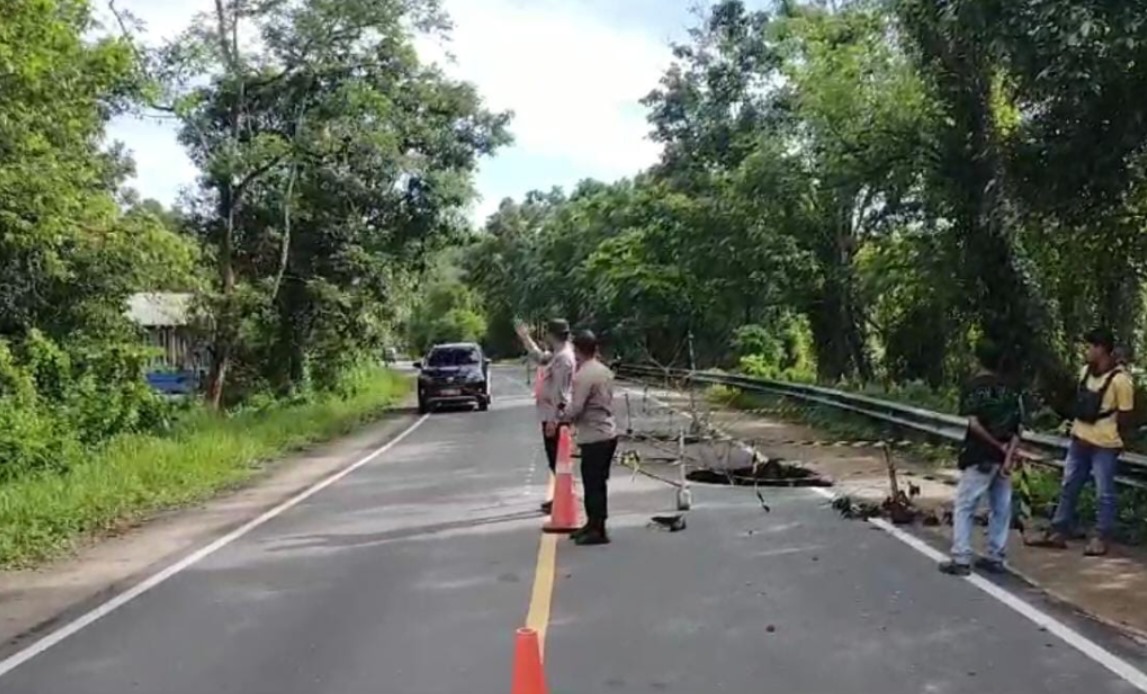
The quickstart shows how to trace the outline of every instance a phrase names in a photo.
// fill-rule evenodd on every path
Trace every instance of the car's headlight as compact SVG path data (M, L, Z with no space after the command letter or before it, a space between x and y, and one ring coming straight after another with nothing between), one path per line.
M476 384L484 382L485 378L481 373L471 373L468 377L468 383Z

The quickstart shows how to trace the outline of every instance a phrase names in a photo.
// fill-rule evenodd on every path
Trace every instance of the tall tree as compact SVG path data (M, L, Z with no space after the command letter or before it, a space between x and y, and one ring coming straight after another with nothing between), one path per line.
M214 11L165 53L167 72L184 126L181 138L204 173L195 220L218 263L209 400L217 406L222 402L225 377L238 351L262 345L240 345L244 317L262 321L276 337L264 343L277 357L260 361L272 368L258 375L283 391L306 381L308 360L327 372L353 353L346 341L362 347L378 336L379 307L392 298L393 287L462 222L459 210L471 197L470 177L478 159L507 141L507 115L487 112L471 86L450 81L435 69L420 64L412 44L412 30L442 31L446 23L434 0L256 2L252 0L217 0ZM255 48L246 48L241 35L256 35Z
M121 214L114 193L132 166L118 149L102 150L104 127L109 116L125 107L138 88L133 52L122 40L85 38L98 29L86 0L13 0L0 6L0 56L4 56L4 68L0 72L0 256L0 337L20 337L37 328L54 338L124 329L123 310L125 297L148 282L150 272L166 261L165 248L179 254L186 250L152 218Z

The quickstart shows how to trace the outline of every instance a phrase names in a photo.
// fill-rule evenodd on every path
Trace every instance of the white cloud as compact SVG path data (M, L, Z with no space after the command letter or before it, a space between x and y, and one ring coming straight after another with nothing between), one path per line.
M670 56L659 37L609 26L606 19L569 0L445 0L456 28L448 48L458 60L445 68L453 76L473 82L492 108L515 111L512 127L518 152L561 161L580 176L610 179L632 174L655 160L659 148L645 137L649 129L637 101L655 85ZM173 201L180 186L193 184L195 170L174 139L173 127L119 118L109 130L110 137L124 141L135 153L138 175L134 184L146 196ZM117 5L145 22L149 40L170 39L186 27L197 12L210 9L210 0L118 0ZM531 188L547 188L556 181L545 179L545 171L529 171L518 195ZM439 48L422 40L418 48L429 58L443 55ZM501 191L484 191L483 209L496 204Z
M568 0L535 0L525 3L508 0L448 0L447 7L456 25L450 48L458 60L449 70L458 77L474 82L493 108L514 110L513 130L519 147L533 154L560 157L586 168L586 175L610 178L631 174L656 159L658 148L646 138L648 127L637 101L654 86L669 61L668 49L651 35L614 28Z

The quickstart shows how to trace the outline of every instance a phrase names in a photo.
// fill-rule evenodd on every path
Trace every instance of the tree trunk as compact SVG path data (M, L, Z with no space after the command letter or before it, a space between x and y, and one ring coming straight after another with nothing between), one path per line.
M207 392L207 403L213 409L218 411L222 408L223 394L223 386L230 363L230 346L216 342L212 350L213 358L209 374Z
M224 226L219 246L219 266L221 298L220 305L216 307L215 326L212 354L213 360L209 375L207 394L207 404L213 409L218 410L223 406L225 380L231 362L235 329L236 311L234 300L236 277L234 266L234 228L235 220L232 187L224 186L221 190L220 203Z
M850 257L847 265L841 269L844 274L842 291L841 320L850 363L850 371L864 382L871 381L873 374L866 344L867 334L864 328L863 311L856 296L855 286Z
M1095 272L1096 284L1098 324L1113 331L1120 346L1127 347L1133 345L1142 307L1141 283L1129 253L1114 253L1102 257L1096 264Z
M851 228L847 225L835 229L833 234L823 241L818 255L824 275L821 293L808 314L814 335L819 379L832 383L848 378L858 377L865 381L871 380L873 374L867 349L863 310L856 292L853 266L855 245L853 241Z
M842 312L838 293L830 290L826 283L825 291L814 302L807 312L813 335L818 380L834 385L850 374L849 366L850 362L848 341L839 318Z
M234 304L236 277L234 263L235 217L239 194L233 177L229 172L223 185L219 186L219 212L224 225L219 246L219 262L221 305L216 313L213 359L207 392L208 406L217 411L223 406L225 380L230 366L236 330L236 308ZM238 78L240 74L238 39L239 13L234 6L229 17L224 0L215 0L217 40L229 75ZM239 133L243 94L243 82L239 81L240 93L231 105L228 125L230 138L237 139Z
M280 395L287 396L306 384L307 378L306 358L310 323L308 300L305 284L294 277L288 277L284 281L276 302L279 324L277 343L275 349L276 356L272 381Z

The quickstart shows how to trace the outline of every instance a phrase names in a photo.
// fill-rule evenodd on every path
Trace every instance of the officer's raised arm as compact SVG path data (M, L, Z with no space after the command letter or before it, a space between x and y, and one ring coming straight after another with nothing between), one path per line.
M530 360L540 365L546 365L553 359L553 353L539 347L530 335L527 327L524 323L517 322L515 325L515 330Z

